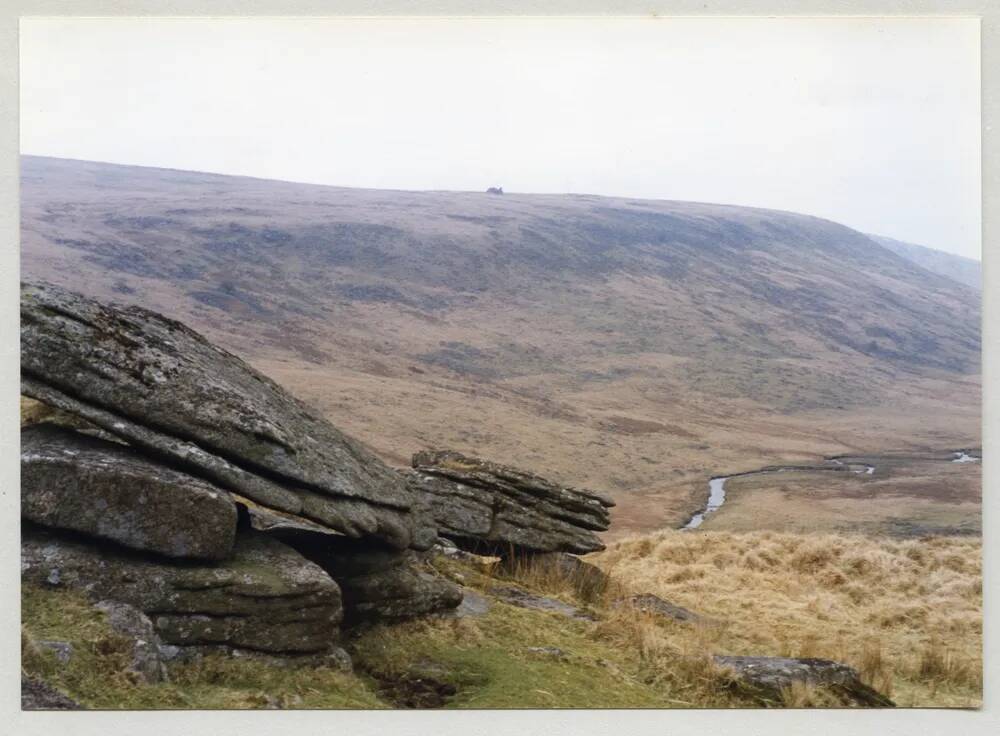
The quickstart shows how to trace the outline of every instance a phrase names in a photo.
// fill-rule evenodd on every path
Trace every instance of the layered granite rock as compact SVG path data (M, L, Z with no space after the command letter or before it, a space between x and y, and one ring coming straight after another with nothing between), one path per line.
M71 530L134 548L172 557L223 560L232 551L237 525L237 509L230 494L204 481L142 457L129 447L95 438L56 425L42 424L24 428L21 434L21 512L24 519L50 527Z
M436 537L433 524L423 514L403 479L371 453L237 357L217 347L184 325L142 308L106 305L51 285L21 285L21 393L72 414L129 443L264 507L308 520L350 537L375 537L395 548L427 549Z
M412 618L453 609L462 603L463 597L462 589L438 574L416 554L408 551L402 552L377 544L360 544L352 540L336 539L321 535L296 533L282 538L326 571L342 589L345 621L351 624L366 620L394 620Z
M336 642L343 613L339 587L324 571L287 546L252 530L239 533L229 560L213 563L195 563L156 558L119 547L27 525L22 529L21 578L29 583L78 589L96 601L108 600L130 604L150 617L158 637L167 645L220 645L273 653L304 653L329 651Z
M521 552L567 552L581 554L601 550L605 547L595 532L607 530L610 523L609 508L614 505L613 501L596 492L561 486L529 472L449 451L427 451L414 454L412 461L413 470L408 476L408 483L414 494L423 499L441 534L465 549L504 556Z

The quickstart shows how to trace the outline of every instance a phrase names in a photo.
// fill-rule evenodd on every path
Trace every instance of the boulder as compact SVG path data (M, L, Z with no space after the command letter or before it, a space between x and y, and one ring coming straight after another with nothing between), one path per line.
M435 573L422 569L408 560L388 568L350 578L342 578L340 583L345 594L345 612L349 621L369 619L405 619L453 609L462 603L462 593L459 587Z
M140 679L149 684L160 682L168 679L161 643L151 619L137 608L128 604L109 601L99 601L95 607L105 613L109 625L114 631L130 640L132 645L132 655L129 669Z
M95 438L56 425L40 424L23 429L21 435L21 513L24 518L45 526L72 530L134 548L173 557L185 557L221 560L230 554L235 539L237 520L236 506L228 493L204 481L142 457L129 447Z
M518 586L508 585L499 585L488 588L487 592L494 597L503 602L516 607L544 611L575 619L587 621L593 621L597 620L594 614L588 611L566 603L557 599L536 594Z
M157 636L167 645L221 645L273 653L327 652L337 641L342 605L339 587L319 568L288 547L259 533L248 531L238 534L230 560L213 563L175 562L151 558L127 549L26 525L22 530L22 581L43 585L66 586L80 590L96 601L107 600L132 605L151 619Z
M358 442L344 434L242 360L216 346L182 324L142 308L107 305L51 285L21 285L21 356L22 394L79 417L120 438L261 505L314 521L350 537L373 536L396 548L426 549L433 544L436 529L414 509L414 498L403 479Z
M729 671L735 684L765 700L780 701L782 692L796 683L826 688L848 702L869 707L894 707L893 701L861 681L856 670L846 665L825 659L717 655L712 658L715 664Z
M456 619L480 617L488 613L491 608L491 603L489 599L470 588L461 588L462 600L458 606L452 609L445 611L441 615L447 618L452 618Z
M635 610L657 617L682 623L695 624L718 625L718 622L700 615L663 599L653 594L636 594L616 602L615 607L630 607Z
M614 505L613 501L595 492L562 486L526 471L449 451L427 451L414 454L408 481L411 490L424 501L441 534L469 551L507 556L519 552L568 552L580 554L605 549L595 532L607 529L610 523L609 508Z
M366 545L350 540L338 539L317 535L294 534L283 538L326 571L339 585L343 594L345 621L352 623L364 620L383 619L405 619L453 609L462 602L462 588L447 580L411 552L402 552L380 545Z

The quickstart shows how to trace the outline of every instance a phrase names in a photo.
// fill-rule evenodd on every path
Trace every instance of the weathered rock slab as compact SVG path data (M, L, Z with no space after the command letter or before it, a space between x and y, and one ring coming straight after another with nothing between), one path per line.
M616 602L616 606L627 606L637 611L661 618L683 623L713 625L718 625L717 621L700 615L680 606L665 600L653 594L646 593L633 595L625 599Z
M454 608L462 602L462 594L460 588L440 576L409 565L400 566L364 576L342 579L341 585L344 590L348 620L412 618Z
M342 590L346 622L353 623L364 620L399 620L454 609L462 602L462 589L441 576L412 552L402 552L380 545L366 545L343 539L332 539L325 536L296 534L287 538L288 542L321 567L335 580Z
M581 620L593 621L597 618L587 611L576 607L554 598L538 595L518 587L506 585L491 586L487 592L501 601L513 606L549 612L564 616Z
M30 526L22 530L22 580L41 585L62 585L81 590L96 601L107 600L133 605L150 618L160 639L168 645L224 645L267 652L288 653L326 651L337 642L342 606L339 587L319 568L287 546L254 532L238 535L231 559L215 563L174 563L152 559L124 549L77 539Z
M411 512L415 502L402 477L354 439L349 438L248 364L179 323L139 307L113 307L48 284L21 286L21 367L22 393L76 415L134 445L163 456L225 488L267 506L319 522L351 537L374 536L397 548L427 549L434 541L434 526Z
M168 556L222 560L231 553L236 533L237 515L235 504L227 492L204 481L142 457L129 447L80 434L72 430L42 423L21 431L21 513L24 518L45 526L72 530L134 548Z
M846 665L828 660L809 658L757 657L753 656L727 656L717 655L712 658L716 664L731 671L736 683L766 699L778 701L783 691L796 683L827 688L848 700L860 705L871 707L893 707L894 703L888 698L861 681L856 670Z
M414 494L423 499L441 534L469 551L506 556L520 551L585 553L604 549L604 545L594 532L608 529L610 522L609 509L614 502L596 492L561 486L529 472L449 451L417 452L412 459L413 470L408 476L408 483Z

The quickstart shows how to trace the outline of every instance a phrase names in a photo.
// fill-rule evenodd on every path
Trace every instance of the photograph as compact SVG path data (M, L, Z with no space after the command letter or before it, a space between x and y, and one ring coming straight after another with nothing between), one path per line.
M20 398L19 578L22 711L534 709L980 709L983 705L982 30L979 17L37 17L20 17L18 34Z

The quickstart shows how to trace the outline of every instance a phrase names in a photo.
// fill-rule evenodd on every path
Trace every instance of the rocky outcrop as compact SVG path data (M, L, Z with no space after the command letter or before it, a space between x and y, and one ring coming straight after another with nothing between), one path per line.
M42 525L79 532L134 548L168 556L222 560L230 554L236 535L237 511L230 494L206 482L142 457L129 447L86 436L75 431L53 425L42 424L25 428L21 435L21 511L24 518Z
M610 524L609 509L614 502L595 492L561 486L529 472L449 451L415 453L412 460L413 471L408 475L408 483L413 493L423 499L441 534L465 549L504 556L520 552L570 552L580 554L605 549L595 532L606 530Z
M380 545L367 545L315 535L296 534L284 537L306 556L321 567L335 580L342 590L346 623L355 623L365 620L394 620L411 618L456 608L462 601L463 594L461 589L435 572L412 552L402 552Z
M184 325L142 308L106 305L50 285L23 285L21 292L21 357L22 393L77 416L135 446L267 508L298 516L350 537L375 537L396 548L427 549L435 539L435 527L419 513L413 494L401 477L356 441L348 437L239 358L215 346Z
M230 559L215 563L178 563L83 539L76 539L27 525L22 531L22 580L40 585L63 586L81 590L93 599L127 603L144 612L153 623L157 635L164 643L178 645L226 645L243 649L287 653L327 651L337 641L342 612L340 589L323 570L280 542L251 531L239 534Z
M347 603L346 614L348 622L370 619L405 619L453 609L463 601L462 589L440 576L423 569L406 560L401 560L383 569L340 579Z
M735 684L765 700L779 702L783 692L796 683L826 688L847 702L868 707L893 707L894 703L888 698L861 681L856 670L846 665L828 660L809 658L798 659L794 658L742 656L714 656L714 663L729 672Z

